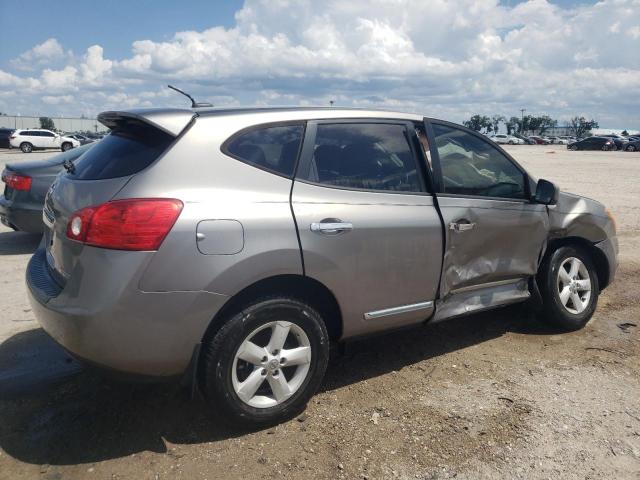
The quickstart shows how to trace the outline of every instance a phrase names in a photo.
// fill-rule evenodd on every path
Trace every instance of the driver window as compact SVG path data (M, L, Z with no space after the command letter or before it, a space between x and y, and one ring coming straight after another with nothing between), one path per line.
M525 181L524 174L506 157L486 141L458 128L433 123L436 147L439 155L443 179L444 193L479 196L510 198L521 199L525 197Z

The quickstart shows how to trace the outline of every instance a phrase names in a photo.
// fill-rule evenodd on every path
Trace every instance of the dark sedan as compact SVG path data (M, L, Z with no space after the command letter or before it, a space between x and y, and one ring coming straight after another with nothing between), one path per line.
M633 152L638 151L640 150L640 140L632 140L627 143L625 147L625 151Z
M88 144L67 151L45 160L23 162L8 164L2 174L2 180L5 184L4 193L0 198L0 221L5 225L13 229L33 233L42 233L44 227L42 219L42 211L46 193L57 175L63 167L63 162L72 162L94 145Z
M587 137L587 138L568 144L567 147L570 150L602 150L606 151L611 150L615 150L617 149L613 139L605 137Z

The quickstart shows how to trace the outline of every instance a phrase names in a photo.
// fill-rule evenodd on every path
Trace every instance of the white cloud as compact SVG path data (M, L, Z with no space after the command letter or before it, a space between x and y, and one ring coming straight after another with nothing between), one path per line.
M608 0L568 9L542 0L531 0L509 8L495 0L328 0L322 3L310 0L246 0L232 28L215 27L202 31L179 32L163 42L141 39L133 43L129 58L105 58L102 47L94 44L82 56L67 54L54 38L21 55L18 60L58 59L66 62L54 68L43 62L37 78L20 77L16 72L0 72L0 86L25 81L28 85L21 103L37 106L37 99L72 95L83 112L107 108L152 105L185 105L182 98L163 88L170 81L194 93L197 98L220 104L325 104L334 98L337 105L374 106L415 111L459 121L473 113L514 115L522 106L532 113L545 113L564 118L580 112L595 116L601 122L636 122L631 128L639 128L640 68L633 53L640 48L640 11L637 0Z
M10 62L13 67L19 70L33 70L41 66L54 64L72 55L69 53L65 53L61 44L54 38L50 38L42 43L35 46L31 49L21 54Z

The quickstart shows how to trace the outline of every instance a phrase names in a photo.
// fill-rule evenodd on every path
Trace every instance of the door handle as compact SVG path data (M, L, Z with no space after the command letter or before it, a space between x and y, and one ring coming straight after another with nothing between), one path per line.
M453 223L449 223L449 229L458 232L468 231L474 229L476 224L474 223L469 222L463 223L457 223L451 222Z
M311 231L317 233L327 235L336 235L348 232L353 230L353 224L349 222L335 221L327 222L321 221L323 222L317 222L311 223L310 227Z

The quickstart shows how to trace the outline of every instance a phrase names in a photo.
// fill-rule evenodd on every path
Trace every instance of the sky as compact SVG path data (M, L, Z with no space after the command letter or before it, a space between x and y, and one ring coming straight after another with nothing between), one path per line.
M575 115L596 119L602 127L639 130L640 121L640 0L571 1L427 0L233 0L180 2L165 0L104 0L98 3L67 0L29 0L28 22L18 20L26 13L13 1L0 0L0 112L23 115L94 116L102 110L150 107L188 107L188 101L165 86L170 83L215 106L328 105L392 109L460 122L474 114L520 116L523 107L529 115L550 115L562 124Z

